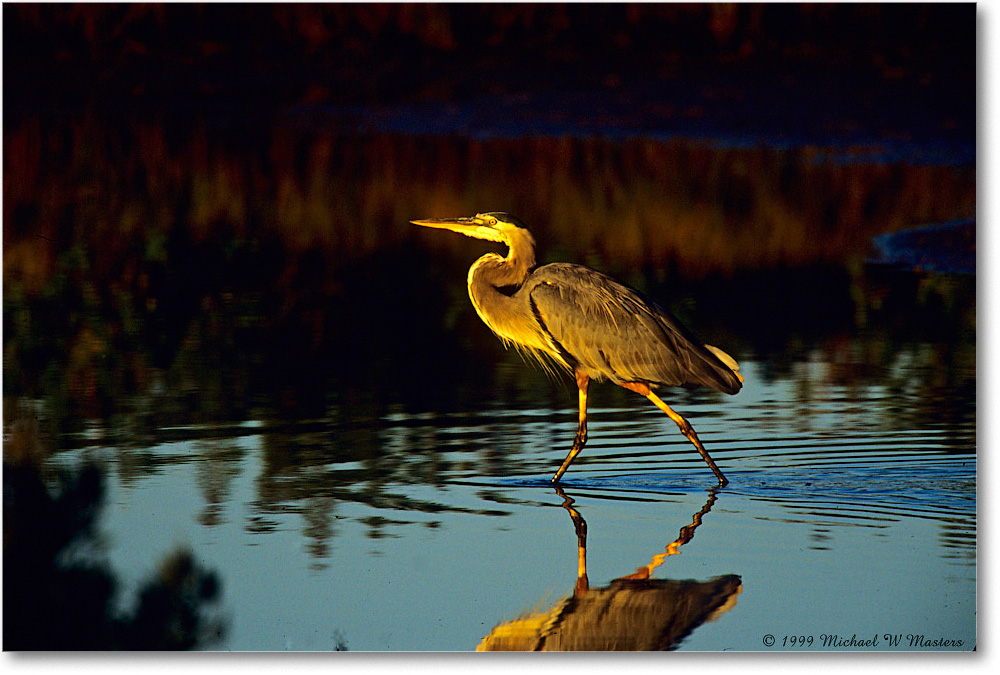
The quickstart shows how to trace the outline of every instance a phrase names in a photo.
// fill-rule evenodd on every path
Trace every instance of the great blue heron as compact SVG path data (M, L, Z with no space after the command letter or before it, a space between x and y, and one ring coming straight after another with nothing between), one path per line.
M643 395L670 417L693 444L724 487L729 482L709 455L689 423L660 399L652 390L659 385L691 387L707 386L730 395L739 392L743 381L737 361L718 348L702 344L671 314L651 300L595 270L575 264L555 263L536 268L533 237L520 220L506 213L492 212L471 217L412 220L412 224L450 230L467 236L505 244L509 248L506 258L491 252L477 259L468 272L468 292L479 317L504 341L545 364L547 360L574 373L579 392L579 425L573 446L551 481L557 483L587 441L587 396L590 379L605 379Z

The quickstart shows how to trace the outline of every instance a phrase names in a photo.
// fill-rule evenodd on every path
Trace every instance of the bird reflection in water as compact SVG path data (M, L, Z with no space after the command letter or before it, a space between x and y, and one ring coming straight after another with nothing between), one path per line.
M679 548L693 538L695 531L716 500L715 490L711 491L708 501L663 552L654 556L649 564L639 567L634 573L615 579L606 587L590 588L586 569L587 523L573 506L574 500L557 487L557 491L573 521L578 539L578 573L574 593L545 612L538 612L497 626L477 645L477 651L648 651L673 649L696 628L707 621L713 621L734 607L743 587L738 575L722 575L703 582L692 580L650 579L651 574L666 558L679 552Z

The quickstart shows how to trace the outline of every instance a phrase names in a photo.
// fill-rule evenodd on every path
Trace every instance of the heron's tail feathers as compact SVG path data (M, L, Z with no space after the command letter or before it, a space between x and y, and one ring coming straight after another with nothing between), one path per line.
M733 371L733 373L741 383L745 380L739 372L739 364L729 355L720 349L716 347L707 344L703 345L724 364Z

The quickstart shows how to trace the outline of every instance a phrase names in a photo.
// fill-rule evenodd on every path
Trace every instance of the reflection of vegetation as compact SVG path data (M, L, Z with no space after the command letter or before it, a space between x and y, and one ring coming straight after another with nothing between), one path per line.
M224 505L230 497L231 483L238 474L238 462L243 456L242 451L233 445L230 439L200 439L200 446L197 480L206 504L205 509L199 518L200 523L207 526L213 526L219 523Z
M391 410L448 412L490 398L526 405L561 406L566 393L501 348L475 316L464 289L464 272L482 246L422 235L406 222L414 215L475 212L486 204L517 210L538 234L543 258L587 262L614 274L662 301L707 341L764 366L764 378L798 377L792 367L818 354L832 365L825 376L843 383L887 382L899 392L919 392L914 408L897 410L892 424L904 428L918 417L964 429L975 412L975 278L890 273L853 266L872 233L970 213L975 203L974 167L843 164L806 149L725 148L686 141L572 139L470 140L356 135L267 127L236 132L148 121L125 125L85 116L64 122L21 121L5 133L4 236L4 394L11 400L41 400L59 431L79 431L92 421L121 452L123 481L175 460L148 453L170 427L261 418L277 432L265 435L266 455L253 528L269 528L271 514L293 507L303 510L316 558L326 557L341 500L426 515L446 507L407 496L398 484L438 484L453 471L446 453L429 452L433 439L394 449L378 431ZM233 448L208 442L198 478L207 503L202 521L213 524L231 479ZM501 475L511 460L508 449L489 447L478 473ZM284 420L326 419L339 417L318 435L280 427ZM368 521L372 537L381 536L392 524Z
M148 121L121 127L84 117L63 124L26 121L5 133L6 168L4 190L4 385L6 394L45 395L65 418L112 415L129 395L152 395L156 412L197 410L201 419L242 418L257 404L323 413L334 392L363 398L377 395L418 405L447 405L456 386L470 391L489 376L475 369L496 361L496 347L483 345L459 280L474 251L424 252L417 246L458 247L463 243L420 237L406 221L415 214L467 213L491 206L512 208L533 225L545 260L562 259L594 264L657 296L694 298L693 306L670 307L684 318L704 303L715 316L742 319L718 323L741 341L769 332L767 354L800 347L788 337L805 311L828 325L851 300L842 294L831 309L826 288L807 293L814 276L796 277L799 266L825 260L833 269L878 232L971 213L975 204L974 167L825 163L813 150L721 149L688 141L535 139L484 141L394 137L349 137L326 131L187 131ZM787 288L767 287L768 270L789 269ZM759 283L759 294L739 293L749 280ZM791 312L780 299L796 294ZM494 359L475 355L490 349Z
M966 451L975 444L975 281L945 276L893 276L843 266L862 255L872 234L975 214L975 166L872 162L878 148L848 147L726 147L689 140L572 138L460 139L346 133L311 104L465 99L512 90L553 92L535 63L553 63L561 87L624 91L632 72L664 82L705 64L781 70L779 92L804 91L817 76L836 75L828 91L886 91L894 106L834 114L832 136L849 139L857 117L901 145L910 137L967 143L974 135L974 7L766 6L271 6L211 7L4 5L9 64L5 77L3 256L4 402L38 400L59 432L88 430L116 449L124 482L192 458L163 457L154 450L171 426L264 419L265 462L249 527L267 530L275 513L300 512L316 560L328 556L343 503L361 504L434 527L445 504L409 496L408 484L439 485L457 470L429 438L395 448L378 431L389 410L455 410L487 398L549 405L550 383L501 350L472 312L461 279L480 248L413 233L409 218L505 208L523 217L538 235L543 262L561 259L594 265L661 299L709 341L764 364L764 378L793 378L800 384L803 410L819 397L795 366L819 353L824 379L853 386L884 382L907 403L888 413L888 424L941 423L963 432L946 437ZM101 615L115 583L99 563L58 568L40 561L52 589L65 588L70 574L96 581L89 598L67 595L115 645L137 644L124 625L141 618ZM204 525L217 524L242 452L221 439L197 443ZM696 125L717 113L744 115L740 88L712 76L689 104L673 101L658 113ZM98 487L87 470L34 488L40 507L54 512ZM498 475L524 457L499 444L483 449L476 474ZM200 578L181 558L164 567L164 585L195 599L188 580ZM916 118L901 91L932 105L927 120L894 132L899 116ZM374 516L361 520L373 539L391 533L395 520ZM58 552L71 538L57 518L43 549ZM280 425L336 417L317 434Z
M4 648L11 650L178 650L209 646L222 638L225 624L208 608L219 601L220 584L215 574L199 567L190 552L179 550L162 562L158 576L142 585L135 610L124 614L115 608L117 582L108 565L100 560L100 539L95 527L103 492L103 474L95 464L86 464L78 472L62 472L47 485L38 466L37 423L33 420L16 421L4 449Z
M338 511L341 504L362 504L377 512L357 519L366 529L366 536L374 540L392 536L391 529L396 526L420 523L428 527L437 527L440 513L465 513L489 516L505 515L505 511L494 509L474 509L406 495L406 486L416 484L439 484L447 471L447 466L438 466L427 476L425 467L434 448L390 447L380 437L381 418L368 418L368 425L324 423L300 429L289 427L262 436L265 447L263 468L257 480L257 500L254 505L255 516L249 527L256 530L266 530L271 524L271 514L301 513L306 522L304 533L310 540L310 553L319 560L329 555L329 541L337 532ZM392 513L395 518L388 518L378 513Z

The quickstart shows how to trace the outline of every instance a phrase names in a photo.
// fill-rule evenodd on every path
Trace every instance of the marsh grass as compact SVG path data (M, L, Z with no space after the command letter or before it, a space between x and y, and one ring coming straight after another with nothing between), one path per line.
M975 167L868 162L870 148L723 146L708 141L547 137L484 140L459 137L349 134L292 122L216 126L204 121L178 124L128 118L117 123L86 115L58 122L38 117L16 124L4 134L4 395L58 392L63 402L101 416L118 407L120 395L166 385L205 401L204 415L241 414L260 391L293 407L310 401L321 407L332 389L373 387L392 396L430 396L436 380L444 397L455 386L473 387L483 364L503 358L470 312L464 288L465 270L484 247L461 237L436 236L409 225L409 219L505 210L519 215L537 235L540 260L588 263L654 295L665 288L682 299L670 308L704 328L714 315L719 330L760 337L756 344L793 345L801 325L776 338L777 315L812 316L827 329L830 318L864 314L863 292L852 306L850 287L857 274L835 273L810 292L779 281L786 303L767 298L769 272L813 268L846 270L865 254L871 235L975 214ZM711 312L700 311L699 300L712 297Z

